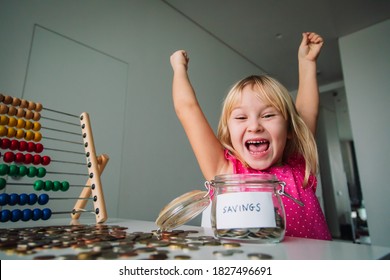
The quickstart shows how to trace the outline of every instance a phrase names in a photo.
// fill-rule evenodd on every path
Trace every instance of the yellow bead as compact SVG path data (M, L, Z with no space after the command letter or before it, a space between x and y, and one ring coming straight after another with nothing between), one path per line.
M16 126L17 128L21 129L25 127L25 120L21 119L18 119L18 122Z
M29 120L26 120L25 125L25 129L28 130L32 129L33 125L33 122Z
M9 121L9 118L7 116L3 115L0 117L0 125L7 125Z
M9 127L8 129L7 136L8 138L12 138L15 137L16 133L16 129L12 127Z
M9 119L8 126L11 127L15 127L17 124L17 119L14 117L10 117Z
M25 134L24 130L20 129L17 129L16 133L15 138L20 139L24 138Z
M34 138L34 142L37 142L41 141L42 137L42 134L39 132L35 132Z
M34 139L34 132L30 131L27 131L25 134L25 140L29 141L33 139Z
M35 131L39 131L41 128L41 124L38 122L34 122L33 124L33 128L31 128Z
M2 137L6 135L7 135L8 130L5 126L1 125L0 128L0 136Z

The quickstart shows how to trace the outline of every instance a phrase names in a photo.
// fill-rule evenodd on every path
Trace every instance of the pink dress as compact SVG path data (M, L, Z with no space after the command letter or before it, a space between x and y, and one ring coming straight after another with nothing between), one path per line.
M305 172L305 162L302 156L296 155L289 158L286 164L282 166L274 166L262 171L246 167L226 150L225 156L233 165L233 174L263 173L276 175L278 180L286 182L285 192L304 203L303 207L298 204L286 196L281 196L285 208L286 218L286 236L299 237L315 239L330 240L332 239L323 213L315 193L317 185L317 180L315 176L310 176L307 188L303 189L302 184Z

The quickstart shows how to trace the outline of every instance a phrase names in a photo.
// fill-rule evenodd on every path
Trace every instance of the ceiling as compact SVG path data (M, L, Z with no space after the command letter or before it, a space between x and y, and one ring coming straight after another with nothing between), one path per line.
M161 0L232 50L257 67L260 71L271 75L278 79L291 91L297 90L297 51L301 38L301 33L305 31L313 31L321 34L324 39L325 43L318 61L318 77L319 85L325 85L343 80L338 43L339 38L390 18L390 0L384 0L233 0ZM383 36L390 36L390 33Z

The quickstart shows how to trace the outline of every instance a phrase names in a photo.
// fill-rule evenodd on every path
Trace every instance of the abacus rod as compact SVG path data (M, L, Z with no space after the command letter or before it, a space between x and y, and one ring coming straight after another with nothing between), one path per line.
M6 185L9 185L22 186L30 187L33 186L26 183L8 183L7 181ZM92 186L84 185L71 185L68 187L81 187L85 188L85 187L89 188Z
M67 150L60 149L50 148L45 147L44 149L47 150L49 150L63 152L72 153L76 154L85 155L85 153L81 152L79 152Z
M45 119L58 122L64 123L75 126L79 127L80 126L79 123L74 123L66 121L56 119L47 117L41 116L41 119Z
M78 199L85 200L89 200L93 199L91 197L87 198L71 197L51 197L50 196L49 201L52 200L64 200L71 199L75 199L80 200Z
M53 128L45 127L41 126L43 127L40 128L54 131L65 133L71 134L75 135L80 136L80 133L78 133L62 130Z
M60 172L48 171L45 173L50 174L55 174L70 175L84 176L88 176L88 174L77 173L67 172Z
M85 163L81 163L77 162L67 161L55 160L51 160L51 162L65 163L74 164L83 165L84 167Z
M64 112L56 110L51 109L44 107L42 108L45 110L47 110L53 112L62 114L77 118L79 118L79 116Z
M48 137L44 136L45 139L64 142L80 145L83 145L83 143L79 142L72 141L60 139L51 137Z
M94 214L95 212L91 210L75 210L71 211L66 211L52 212L52 214L67 214L82 213L92 213Z

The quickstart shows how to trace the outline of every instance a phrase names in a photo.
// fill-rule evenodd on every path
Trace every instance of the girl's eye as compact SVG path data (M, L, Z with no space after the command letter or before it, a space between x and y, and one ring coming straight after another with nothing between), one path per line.
M266 114L262 116L264 117L262 118L270 118L276 115L274 114Z
M238 120L243 120L247 118L244 116L235 116L237 117L233 117Z

